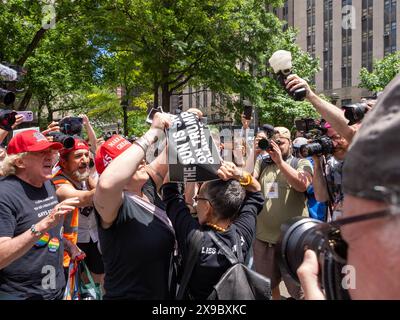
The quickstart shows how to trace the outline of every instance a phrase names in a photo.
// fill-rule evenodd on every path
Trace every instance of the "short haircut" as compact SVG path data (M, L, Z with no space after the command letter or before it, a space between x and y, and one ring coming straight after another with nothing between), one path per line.
M245 198L245 191L237 180L232 180L226 181L219 180L208 182L205 186L205 195L209 200L217 216L224 219L234 219L238 214L243 202Z

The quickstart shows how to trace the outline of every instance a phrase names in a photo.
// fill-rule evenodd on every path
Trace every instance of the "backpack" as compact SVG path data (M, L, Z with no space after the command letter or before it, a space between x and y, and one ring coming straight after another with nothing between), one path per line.
M212 231L208 231L209 235L229 261L231 265L221 277L213 289L207 300L271 300L271 288L269 279L249 268L243 264L244 259L242 253L239 236L236 233L236 246L239 258L237 258L230 248L223 243ZM192 271L197 260L196 258L200 251L201 241L204 233L196 229L189 242L189 252L177 297L178 300L183 299Z
M244 265L242 251L238 235L236 233L236 246L238 255L238 259L229 247L224 244L211 230L209 234L211 238L222 251L232 265L222 276L207 299L208 300L271 300L271 290L270 279L269 279Z

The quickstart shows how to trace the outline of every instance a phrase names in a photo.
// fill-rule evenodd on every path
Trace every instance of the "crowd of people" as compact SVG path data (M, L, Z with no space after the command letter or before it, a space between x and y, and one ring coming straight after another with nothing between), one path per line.
M202 231L201 246L183 298L200 300L207 299L230 264L211 236L210 232L237 254L244 254L247 266L270 280L273 300L281 300L280 283L284 282L293 299L325 299L318 275L320 266L315 251L307 250L298 272L300 283L291 277L280 262L279 243L284 223L296 217L311 217L326 223L343 221L342 235L348 246L348 264L356 268L357 287L348 290L352 299L400 299L400 285L391 279L400 274L400 247L395 239L400 229L398 214L400 210L399 195L400 168L398 134L400 127L400 76L396 77L377 101L368 101L368 113L362 122L350 126L342 110L322 99L311 90L307 82L296 75L290 75L286 82L288 90L307 89L306 98L325 120L319 122L316 136L310 137L308 132L292 132L278 124L250 128L250 120L243 115L240 143L221 141L217 131L211 134L215 144L220 147L222 162L217 174L219 179L205 182L169 182L167 147L159 141L173 124L169 114L156 113L150 128L141 138L130 141L119 135L98 140L87 116L81 116L88 139L73 136L73 146L65 146L48 133L60 131L58 123L52 123L46 131L27 130L15 135L1 153L0 208L0 299L65 299L70 279L71 263L85 262L94 281L100 284L104 299L171 300L176 298L182 274L190 256L192 239L197 230ZM322 136L332 148L308 154L303 151ZM147 157L156 143L160 146L156 157ZM200 120L203 116L200 110L189 109ZM0 130L0 140L7 136L6 130ZM22 122L18 117L13 130ZM229 153L231 162L223 159Z

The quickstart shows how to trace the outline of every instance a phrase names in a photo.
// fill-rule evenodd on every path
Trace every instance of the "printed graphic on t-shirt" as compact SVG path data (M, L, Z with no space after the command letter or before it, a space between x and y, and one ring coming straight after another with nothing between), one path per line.
M55 196L52 195L44 199L34 201L34 206L33 208L38 218L42 218L50 214L50 213L54 207L58 202L58 201Z

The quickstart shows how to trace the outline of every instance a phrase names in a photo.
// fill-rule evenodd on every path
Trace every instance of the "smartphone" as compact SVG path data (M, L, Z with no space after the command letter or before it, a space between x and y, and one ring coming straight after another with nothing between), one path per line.
M163 113L163 110L161 106L157 108L152 108L149 113L146 120L146 123L151 124L155 114L158 112Z
M245 106L244 109L244 113L243 111L244 117L247 120L251 120L253 111L253 107L251 106Z
M33 112L31 111L18 111L17 114L19 115L23 115L24 118L23 122L32 122L33 120Z

